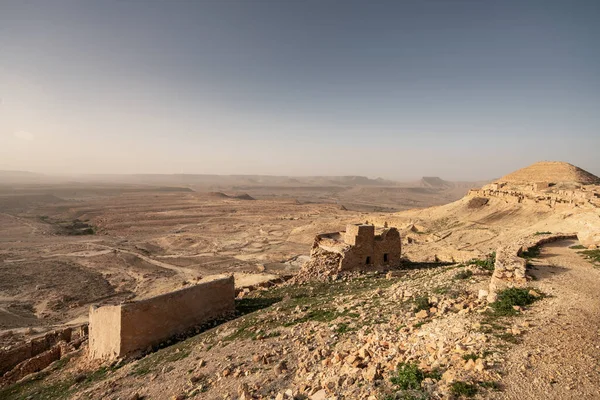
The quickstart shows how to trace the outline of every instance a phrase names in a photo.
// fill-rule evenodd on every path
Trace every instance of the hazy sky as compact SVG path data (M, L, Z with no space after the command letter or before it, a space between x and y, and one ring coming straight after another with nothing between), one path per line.
M0 0L0 168L52 173L216 173L228 174L363 175L399 179L436 175L448 179L483 179L496 177L539 160L565 160L600 175L600 1L454 0L426 1L231 0L119 1Z

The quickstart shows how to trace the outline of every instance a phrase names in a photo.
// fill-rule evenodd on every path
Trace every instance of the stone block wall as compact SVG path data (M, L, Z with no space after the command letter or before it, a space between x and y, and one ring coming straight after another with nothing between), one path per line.
M561 240L578 238L576 234L568 234L559 233L553 234L527 236L507 246L500 247L496 251L496 259L494 267L494 271L489 286L488 301L492 302L496 300L497 292L510 287L523 287L527 285L526 270L527 260L521 257L522 253L530 248L552 242Z
M374 261L375 265L389 265L396 266L400 264L401 252L401 240L399 231L393 227L383 232L382 234L375 237L373 255L374 253ZM387 254L387 261L385 258Z
M110 359L145 350L149 347L157 345L169 338L209 321L234 313L235 309L235 290L233 277L226 277L144 300L118 305L90 309L89 336L89 354L90 358Z
M363 248L372 250L375 232L375 229L374 225L358 224L359 225L351 224L347 225L345 235L345 243L359 248Z

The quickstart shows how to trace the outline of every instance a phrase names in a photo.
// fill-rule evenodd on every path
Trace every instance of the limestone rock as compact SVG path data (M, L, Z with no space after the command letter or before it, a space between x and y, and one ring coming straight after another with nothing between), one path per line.
M310 400L326 400L327 396L327 391L326 393L325 389L321 389L310 396Z

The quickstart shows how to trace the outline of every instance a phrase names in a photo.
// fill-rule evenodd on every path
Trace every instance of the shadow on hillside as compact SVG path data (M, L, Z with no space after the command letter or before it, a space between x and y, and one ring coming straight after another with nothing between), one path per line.
M235 300L236 318L268 307L272 305L281 301L283 297L274 297L270 298L244 298Z
M448 266L456 265L458 263L452 262L423 262L403 261L401 267L398 269L403 270L410 270L429 269Z
M555 275L560 274L567 272L568 268L553 265L542 263L534 263L528 262L526 269L526 274L532 277L534 281L542 280L550 278Z

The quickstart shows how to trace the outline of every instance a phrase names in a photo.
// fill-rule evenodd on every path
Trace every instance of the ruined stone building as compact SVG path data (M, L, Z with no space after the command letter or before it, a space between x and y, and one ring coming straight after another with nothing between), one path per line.
M365 224L351 224L346 227L346 231L316 235L311 251L311 258L303 268L304 272L313 275L330 275L346 271L357 271L373 269L379 269L386 266L394 267L399 265L401 253L401 239L397 228L379 228L377 235L375 225Z

